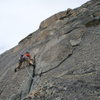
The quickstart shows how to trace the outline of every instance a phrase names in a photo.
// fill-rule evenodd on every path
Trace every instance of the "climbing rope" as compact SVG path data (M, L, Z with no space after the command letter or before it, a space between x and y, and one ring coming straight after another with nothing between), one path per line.
M32 75L28 70L26 66L28 65L25 65L25 68L29 76L33 79L33 77ZM34 68L33 70L35 70Z
M35 63L36 59L35 61L35 57L34 55L34 60L33 65L34 63L33 70L33 75L29 72L27 68L28 64L28 61L26 64L26 61L24 62L25 68L29 76L33 79L33 78L35 75L36 61Z

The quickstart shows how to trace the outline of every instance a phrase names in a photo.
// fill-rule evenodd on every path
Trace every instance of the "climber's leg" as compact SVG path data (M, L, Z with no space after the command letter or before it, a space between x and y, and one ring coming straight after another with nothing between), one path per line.
M19 65L18 65L16 69L15 67L15 72L17 72L17 70L21 68L23 61L20 61L19 59Z

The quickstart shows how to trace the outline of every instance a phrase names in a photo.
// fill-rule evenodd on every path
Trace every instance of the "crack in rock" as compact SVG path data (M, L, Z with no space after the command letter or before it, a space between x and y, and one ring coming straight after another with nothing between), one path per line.
M57 68L66 60L72 55L74 50L76 49L74 48L71 53L69 53L67 57L66 57L56 66L46 71L42 72L39 74L38 75L40 76L53 70Z

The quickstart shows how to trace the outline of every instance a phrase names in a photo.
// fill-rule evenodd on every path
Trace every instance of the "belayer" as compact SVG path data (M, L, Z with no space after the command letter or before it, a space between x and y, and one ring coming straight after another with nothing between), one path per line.
M36 59L33 59L28 51L24 54L21 54L19 58L19 64L17 68L15 68L15 72L17 72L18 69L20 69L23 63L24 62L26 62L24 61L28 62L28 64L33 66L35 70L34 60Z

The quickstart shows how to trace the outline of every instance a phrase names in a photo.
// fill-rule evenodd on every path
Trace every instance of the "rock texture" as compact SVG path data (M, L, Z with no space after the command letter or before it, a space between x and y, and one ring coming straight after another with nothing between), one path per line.
M80 7L75 9L69 9L67 10L54 15L47 19L42 22L41 21L40 27L38 30L32 33L22 40L21 40L17 46L11 49L0 55L0 100L100 100L100 0L91 0L84 4ZM26 51L27 50L29 50L32 56L36 55L36 62L35 77L34 75L34 71L32 66L24 65L22 69L16 73L14 71L15 68L18 64L18 58L20 54Z

